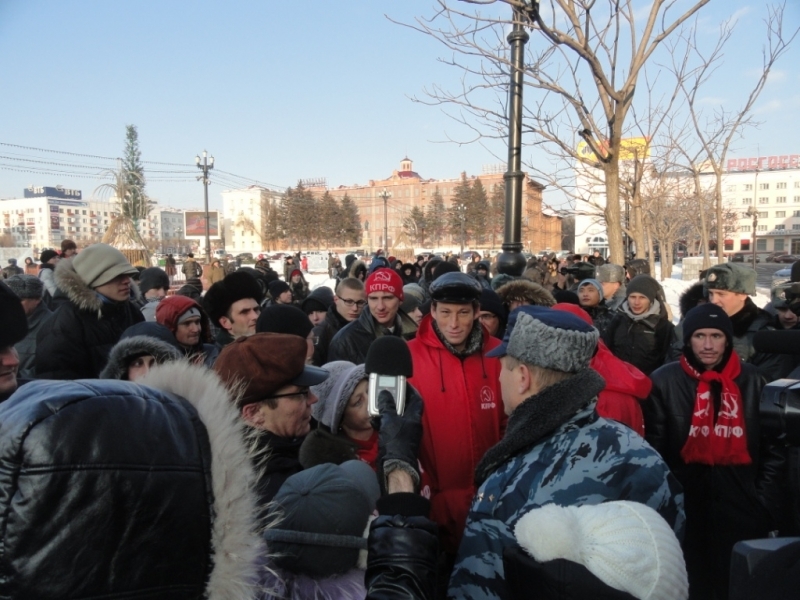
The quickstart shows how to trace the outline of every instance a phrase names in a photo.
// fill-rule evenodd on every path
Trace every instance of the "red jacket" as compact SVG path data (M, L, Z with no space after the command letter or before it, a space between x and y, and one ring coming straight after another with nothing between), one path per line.
M596 411L602 417L615 420L628 426L640 435L644 437L644 422L642 409L640 403L649 396L652 386L650 378L633 365L616 357L600 338L596 352L590 363L590 367L599 373L606 382L606 386L598 396ZM572 313L593 326L592 320L588 313L576 305L561 303L554 305L554 309Z
M430 498L432 505L431 518L444 528L442 543L446 552L455 553L462 537L471 500L475 493L474 474L477 464L485 452L500 440L505 429L506 420L499 382L501 366L499 359L485 357L486 353L501 343L484 331L482 351L469 356L462 361L445 348L433 329L431 315L426 315L421 322L415 339L409 342L413 365L413 377L408 381L420 394L424 401L423 424L423 437L419 457L422 473L422 493Z

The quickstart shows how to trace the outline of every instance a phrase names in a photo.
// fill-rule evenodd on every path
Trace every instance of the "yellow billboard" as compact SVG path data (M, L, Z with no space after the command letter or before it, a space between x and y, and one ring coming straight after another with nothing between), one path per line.
M629 160L650 158L650 141L648 137L634 137L632 138L624 138L621 140L619 160ZM577 152L578 156L587 160L597 161L597 158L586 141L580 141L577 147ZM607 140L603 140L600 144L601 148L606 149L608 144Z

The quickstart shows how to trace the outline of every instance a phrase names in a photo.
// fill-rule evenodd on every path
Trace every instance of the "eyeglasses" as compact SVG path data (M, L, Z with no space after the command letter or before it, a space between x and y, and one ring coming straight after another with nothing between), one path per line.
M361 300L356 301L351 299L339 298L346 306L350 307L355 306L359 308L363 308L368 302Z
M293 397L299 396L303 401L307 401L309 397L310 393L310 388L306 388L297 392L275 395L264 398L264 400L275 399Z

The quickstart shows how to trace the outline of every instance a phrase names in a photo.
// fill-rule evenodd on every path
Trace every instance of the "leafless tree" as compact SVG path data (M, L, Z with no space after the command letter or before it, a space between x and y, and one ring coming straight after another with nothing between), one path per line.
M606 199L603 211L608 233L611 261L623 262L622 222L620 206L620 155L640 77L658 47L710 0L697 0L678 15L674 0L653 0L645 17L635 10L633 0L598 3L594 0L548 0L527 23L535 37L528 46L528 58L524 73L526 87L536 92L526 96L523 134L533 135L536 144L544 144L553 159L550 165L527 165L538 178L567 192L576 164L595 168L601 173ZM437 0L438 12L430 19L419 18L410 26L439 40L453 55L444 62L463 70L461 90L447 90L435 85L426 91L427 97L419 101L456 107L451 115L474 132L473 141L479 142L486 137L506 138L506 90L510 69L504 37L512 15L511 7L524 5L518 0ZM586 153L579 151L578 140L584 141Z
M714 178L713 196L715 207L716 240L718 253L722 252L725 236L725 222L731 220L724 215L722 196L722 180L725 170L725 161L732 144L746 128L756 126L753 110L774 66L797 36L800 28L785 33L783 19L786 7L785 3L766 7L767 15L764 20L766 27L766 40L762 52L762 64L758 78L749 91L743 104L737 109L727 110L722 106L715 107L710 111L703 111L700 101L701 94L722 62L724 50L731 38L736 23L729 19L721 24L717 40L710 52L704 53L701 49L698 28L685 29L669 43L672 57L672 71L681 75L678 79L678 85L687 104L689 121L694 140L686 140L684 154L697 184L697 191L700 195L699 172L713 172ZM708 239L703 239L704 268L708 267Z

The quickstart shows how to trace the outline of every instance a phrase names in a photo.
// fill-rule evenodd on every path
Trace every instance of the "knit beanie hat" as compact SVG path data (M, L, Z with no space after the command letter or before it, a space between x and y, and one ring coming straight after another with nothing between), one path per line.
M80 278L91 288L95 288L110 282L117 277L124 274L137 276L138 272L120 251L110 245L99 243L86 247L83 251L72 258L72 266Z
M312 406L312 413L315 419L329 428L335 434L339 429L343 415L353 391L361 381L367 379L364 365L356 365L347 361L332 361L321 367L330 373L329 378L323 382L312 387L312 392L318 397L318 402Z
M735 263L722 263L724 264L715 265L708 269L705 279L705 285L706 289L713 289L724 290L754 296L756 293L756 274L755 270L749 267Z
M380 268L370 274L365 283L365 292L368 297L371 293L381 292L390 293L402 301L404 299L402 278L395 270L388 268Z
M139 276L139 286L140 290L143 295L148 291L152 289L158 289L162 288L166 290L170 289L170 283L169 278L164 270L159 267L150 267L143 270Z
M598 330L572 314L540 306L522 305L511 312L507 329L501 345L487 353L487 357L499 357L508 355L524 363L550 369L572 373L577 372L587 367L596 349L599 337Z
M448 261L444 261L437 264L434 268L432 272L432 277L431 282L434 281L443 275L450 272L460 272L459 266Z
M688 347L692 336L695 331L707 328L721 330L725 335L729 344L731 344L733 339L733 326L730 319L721 307L710 303L706 303L691 309L686 315L682 325L682 329L684 344Z
M368 545L364 536L379 493L376 473L365 462L353 460L337 465L329 463L320 464L290 476L281 487L274 499L280 520L275 527L266 528L264 535L275 555L274 561L279 568L320 579L344 573L356 567L359 561L359 552Z
M289 334L299 336L305 339L313 329L313 325L306 314L296 306L288 304L274 304L264 308L259 316L256 325L256 333L274 333Z
M497 293L493 290L484 288L481 292L480 305L480 310L490 312L496 315L503 320L507 319L507 310L505 306Z
M610 263L607 263L596 267L595 274L597 280L602 283L617 282L621 284L625 284L625 271L624 267Z
M660 286L656 280L650 276L642 274L643 275L638 275L631 279L626 288L626 295L629 296L633 293L641 294L647 297L651 304L655 301L660 290Z
M20 299L6 284L0 281L0 348L14 345L24 339L27 334L28 328L26 316Z
M598 280L592 278L588 278L581 281L578 287L579 290L586 285L590 285L596 288L598 292L601 299L603 298L603 291L602 286Z
M42 252L40 256L40 263L44 264L54 258L60 256L56 251L51 249L47 249Z
M15 275L5 280L6 285L21 299L42 299L44 288L44 282L34 275L19 274L21 275Z
M315 311L324 312L328 310L334 301L334 294L332 289L324 285L322 285L312 291L302 302L300 306L303 311L307 314Z
M420 285L413 283L403 285L403 291L404 299L400 309L407 314L409 314L424 304L426 300L425 292Z
M521 518L515 526L515 536L520 546L538 562L547 562L558 559L565 559L585 566L590 572L607 585L642 600L683 600L688 598L688 578L682 551L673 531L665 520L653 509L641 503L626 501L613 501L597 505L563 506L551 504L532 510Z
M269 283L268 287L270 295L273 299L277 299L280 295L291 289L289 285L285 282L281 280L274 280Z
M579 298L575 292L568 290L557 290L553 292L553 297L557 304L562 304L566 303L576 305L580 304Z

